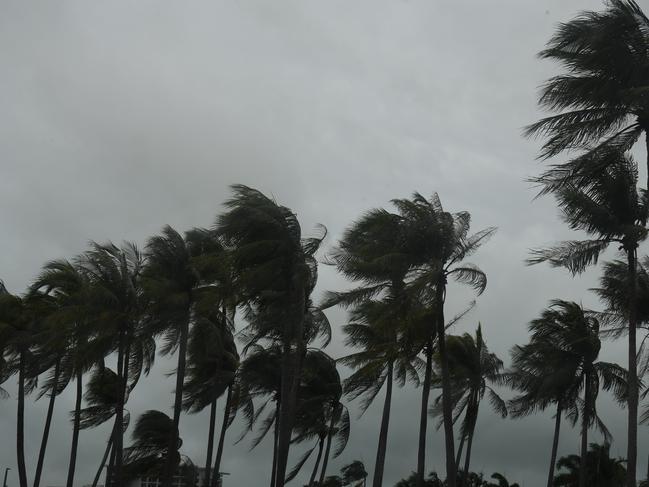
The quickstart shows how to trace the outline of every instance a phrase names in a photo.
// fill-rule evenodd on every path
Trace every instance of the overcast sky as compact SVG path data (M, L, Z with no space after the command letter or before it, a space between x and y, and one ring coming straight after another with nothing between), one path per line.
M524 180L541 169L535 158L540 143L522 138L522 127L542 116L536 105L538 87L556 68L535 57L558 24L585 8L601 8L599 1L442 0L212 1L4 1L0 2L0 219L1 239L0 276L12 291L21 292L48 259L71 257L85 249L88 241L129 240L142 244L167 223L181 230L212 224L234 182L259 188L296 211L307 234L320 222L329 228L328 247L334 244L346 226L368 208L387 205L391 198L438 192L448 211L470 210L475 230L495 224L500 231L473 260L487 272L490 284L473 312L453 332L473 331L480 320L488 346L508 363L510 346L527 341L527 325L552 298L574 299L594 308L599 305L588 289L596 284L596 271L573 280L565 271L523 265L529 249L569 236L551 200L533 200L534 189ZM541 486L547 471L553 424L550 413L515 422L494 417L486 401L481 409L472 457L473 469L489 475L497 470L526 487ZM409 386L395 393L384 484L389 487L416 468L419 391ZM270 473L270 444L264 442L250 454L250 439L225 449L222 470L231 473L224 485L250 487L264 485ZM58 401L42 486L65 484L71 431L67 413L73 406L72 387ZM381 395L363 417L352 424L351 441L342 456L331 464L330 473L357 458L373 469L382 403ZM174 364L162 358L133 394L127 406L134 416L150 408L171 411L173 380L166 376ZM0 402L0 467L11 466L8 486L17 486L15 444L15 386L9 383L10 399ZM109 426L81 433L77 477L78 486L91 482L109 434ZM208 416L182 416L183 452L203 465ZM30 483L33 477L46 403L27 402L27 464ZM615 436L612 454L625 455L625 414L603 393L599 410ZM442 432L431 431L427 467L443 472ZM329 353L338 358L345 353L339 327L345 323L345 313L335 310L328 314L336 331ZM330 269L322 269L318 292L343 289L348 285ZM449 315L460 310L471 298L469 291L449 288ZM559 455L578 450L578 433L567 428L562 433ZM624 343L606 343L600 358L624 363ZM644 473L649 444L644 426L640 428L639 470ZM228 439L237 438L241 427L235 424ZM304 447L295 447L294 459Z

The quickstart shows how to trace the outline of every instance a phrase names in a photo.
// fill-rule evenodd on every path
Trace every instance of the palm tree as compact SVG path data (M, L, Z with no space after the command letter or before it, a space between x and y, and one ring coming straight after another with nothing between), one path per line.
M356 460L349 464L342 467L341 470L344 485L349 485L361 487L364 487L365 485L368 474L365 469L363 462Z
M49 329L45 331L45 339L44 348L54 350L54 377L46 386L46 390L51 390L51 407L57 391L61 391L73 379L76 383L76 391L75 408L73 414L73 429L71 451L66 486L72 487L74 482L81 415L81 405L83 390L82 384L83 374L89 370L92 364L104 358L89 342L94 333L89 312L90 284L81 267L65 260L47 262L31 288L32 292L41 292L53 298L54 308L46 321ZM39 483L47 436L44 434L37 470L37 474L34 483ZM45 430L49 432L49 410Z
M564 362L574 364L574 390L584 391L581 403L581 452L580 487L586 487L587 471L588 428L596 422L607 439L609 434L596 413L596 401L600 387L606 390L613 390L617 399L621 401L625 398L628 386L626 378L626 371L617 365L605 362L596 362L601 346L599 335L599 323L595 316L586 312L579 304L555 299L548 309L544 310L539 318L531 322L532 341L553 341Z
M510 484L509 482L502 474L498 473L493 473L490 477L498 482L499 483L489 483L485 486L488 487L519 487L519 484L517 483Z
M122 485L124 407L128 393L138 381L142 371L148 373L152 364L155 351L155 342L151 334L143 328L144 304L141 286L141 274L145 259L134 244L127 243L120 248L110 244L101 245L92 242L91 249L78 258L78 263L89 280L91 287L91 304L90 311L95 318L95 325L98 332L93 341L98 350L103 350L106 356L113 351L117 351L117 371L121 390L115 410L114 440L109 464L107 484L113 483Z
M382 483L382 479L386 452L392 395L392 387L395 380L402 387L408 379L418 385L419 377L417 372L418 360L409 345L400 340L394 326L400 327L393 303L389 301L368 301L357 305L350 314L350 323L343 327L346 337L345 344L360 350L338 360L344 365L355 370L344 382L344 393L352 400L363 397L360 408L363 415L385 384L386 388L373 481L373 487L379 487Z
M448 364L450 372L453 395L452 400L455 420L464 412L464 418L461 428L461 442L457 457L458 467L465 438L467 445L464 468L462 478L465 486L470 472L471 451L480 404L486 393L494 410L504 418L507 414L506 402L500 397L490 384L498 384L502 382L502 376L503 362L494 354L489 352L482 335L481 324L477 328L475 338L468 334L447 337ZM440 412L439 407L433 410L438 416Z
M32 366L33 356L32 344L33 338L44 318L51 308L48 297L38 293L31 293L24 298L8 293L4 288L0 294L0 348L6 368L5 375L18 374L18 401L17 408L16 433L17 462L20 487L27 487L27 478L24 447L24 418L25 396L35 387L35 381L29 379L29 372Z
M591 443L586 459L588 476L587 477L587 485L590 487L622 487L626 485L626 474L625 461L621 459L614 459L610 457L610 444L606 442L602 445ZM557 463L557 468L566 470L555 477L553 485L557 487L575 487L579 486L582 458L578 455L569 455L560 459Z
M512 364L510 370L503 375L504 381L520 393L508 402L508 409L512 417L521 418L556 405L555 424L547 483L547 487L552 487L554 479L554 469L556 461L562 415L566 415L574 425L577 420L578 414L576 404L576 391L573 386L576 373L576 365L571 361L566 361L562 352L551 339L541 341L537 338L526 345L513 347L511 352L512 358Z
M584 231L595 238L582 241L567 241L548 249L536 251L528 263L550 262L551 266L568 268L573 274L582 273L590 264L596 264L601 253L612 243L619 244L626 257L629 274L629 302L633 304L628 309L628 442L627 446L628 464L628 486L635 485L637 450L638 388L636 331L637 325L636 294L637 246L648 234L643 225L647 218L649 208L645 195L637 192L637 166L631 157L618 153L612 153L606 156L607 163L599 172L592 174L586 179L581 179L556 186L550 178L546 181L557 199L565 220L572 229Z
M231 421L232 399L232 388L236 387L235 379L239 363L239 357L230 326L224 326L223 316L218 312L206 313L201 311L200 316L196 318L190 334L184 389L183 407L191 413L199 412L208 407L210 408L210 417L206 463L205 487L209 486L212 463L217 404L218 398L226 394L223 420L217 448L217 458L214 464L214 473L217 479L224 445L225 433Z
M206 283L195 264L195 259L200 257L205 250L205 238L208 232L200 229L187 233L184 237L170 226L165 226L161 235L150 238L147 244L147 264L143 273L143 286L149 306L149 326L154 330L165 334L166 346L160 351L164 354L178 352L173 420L175 426L169 430L173 434L178 430L181 412L190 326L196 314L197 303L204 299L207 303L202 305L218 309L219 302L210 283ZM174 459L170 456L167 460L162 482L164 487L170 487L172 482ZM173 455L172 445L176 443L176 438L170 437L168 452ZM210 247L219 247L216 243Z
M442 390L442 407L444 423L447 478L449 487L456 487L456 469L452 414L452 394L446 347L444 310L447 282L451 279L472 286L479 295L486 289L487 280L486 275L475 265L463 262L466 258L473 254L494 234L496 229L491 227L469 236L471 218L469 212L450 213L445 211L436 193L428 200L416 192L410 200L400 200L396 202L407 222L408 235L415 235L407 240L411 243L410 255L415 256L410 288L435 310L435 330L438 349ZM423 480L423 465L420 461L418 475L421 484Z
M541 153L541 158L548 158L566 151L581 150L585 153L564 167L567 176L574 170L580 171L584 166L593 161L593 156L607 152L628 150L644 132L646 137L649 130L649 108L646 91L646 73L649 68L649 38L646 33L649 28L649 20L634 0L609 0L607 8L602 12L585 11L570 21L561 24L539 57L558 62L565 71L547 81L541 92L539 105L556 113L529 126L526 131L527 135L540 135L546 138Z
M315 256L324 236L316 238L303 238L298 218L291 210L278 204L258 191L242 185L233 186L235 196L226 203L227 211L218 218L217 230L225 245L231 251L233 272L241 302L251 309L255 318L251 326L264 326L256 330L255 337L273 339L281 344L281 392L275 486L283 487L286 475L286 469L295 413L300 371L306 350L304 335L305 318L308 313L309 298L317 280L317 263Z

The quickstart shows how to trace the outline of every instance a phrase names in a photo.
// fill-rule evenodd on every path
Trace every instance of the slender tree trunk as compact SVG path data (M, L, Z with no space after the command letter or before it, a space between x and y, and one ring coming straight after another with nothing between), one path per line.
M308 486L313 487L320 463L322 456L325 436L320 436L319 440L317 457L310 478Z
M458 470L458 472L460 468L460 464L464 446L466 438L465 435L461 434L460 443L458 449L458 451L456 457L456 470Z
M275 418L274 430L273 441L273 450L272 463L271 480L270 487L275 487L276 483L276 477L277 455L279 432L279 414L281 401L278 401L276 405Z
M176 456L179 433L179 425L182 403L183 390L186 362L186 351L188 338L189 322L189 316L190 310L188 310L187 320L182 324L180 332L180 341L178 353L178 364L176 374L176 383L173 422L173 426L169 440L165 464L164 475L162 481L162 487L171 487L176 468Z
M117 432L115 428L118 426L115 422L114 427L113 435L111 439L111 448L109 462L107 468L106 477L105 481L106 487L112 487L112 479L114 479L114 472L116 453L115 440L116 442Z
M107 487L121 487L122 483L123 443L123 432L124 412L125 398L127 385L128 353L126 353L127 342L125 330L121 329L119 339L117 365L120 391L116 408L115 421L115 434L113 443L112 464L109 468L108 475Z
M60 358L58 358L55 363L54 376L53 375L54 386L50 392L50 396L45 424L38 458L33 487L39 487L46 450L50 431L55 401L57 395L56 390L58 386L58 382L60 377Z
M107 445L96 474L93 480L92 487L97 487L99 481L104 467L109 456L109 455L113 449L113 443L115 432L115 425L114 425L109 438Z
M26 363L25 352L21 351L19 359L18 390L17 422L16 426L17 428L16 440L17 448L17 461L20 487L27 487L27 478L25 462L24 441L24 413L25 391L25 373Z
M448 359L446 350L445 335L444 307L446 282L445 278L437 284L437 301L438 305L437 328L438 346L442 376L442 403L445 438L446 459L447 481L448 487L456 487L456 468L454 455L455 453L452 416L451 389L450 376L448 364Z
M72 442L69 465L66 487L73 487L76 463L79 433L80 415L82 395L82 390L83 386L82 381L82 372L78 369L76 376L76 398L73 425L73 431Z
M639 397L638 388L636 331L637 325L637 250L635 246L631 249L627 249L627 254L630 286L629 295L629 322L628 345L628 380L629 384L628 388L629 392L628 403L628 434L627 457L627 487L636 487L637 451L637 438L638 404Z
M210 417L207 450L205 471L204 486L206 487L210 486L210 474L212 465L213 449L215 428L216 418L217 400L214 400L211 405L210 410Z
M295 324L292 331L287 330L288 339L284 344L285 351L282 366L281 395L281 401L276 473L276 487L284 487L285 483L286 471L295 413L302 358L305 351L303 332L306 296L304 286L300 283L296 283L294 288L295 296ZM295 350L293 350L293 342L295 342Z
M232 390L229 386L226 398L226 403L224 409L223 423L222 423L214 466L213 479L212 478L213 487L219 486L220 470L221 461L224 447L224 442L226 433L228 426L228 422L230 414L232 399Z
M472 403L468 405L467 411L471 411L470 426L470 430L468 434L466 455L464 468L463 485L466 487L468 487L468 478L470 470L470 462L471 456L472 446L479 409L478 406L477 392L473 394Z
M580 460L579 479L579 487L586 487L587 467L588 434L588 426L590 418L590 381L587 372L585 375L584 398L584 409L582 413L581 442Z
M555 420L555 424L553 440L552 448L549 471L548 479L547 483L547 487L553 487L554 479L554 470L556 462L560 430L561 418L562 411L560 402L557 405L557 410Z
M386 380L386 393L383 411L376 460L372 487L382 487L384 469L387 444L388 429L389 423L391 405L393 374L393 363L389 362Z
M422 398L420 416L420 421L417 470L417 487L423 487L424 483L425 469L426 439L428 416L428 407L431 384L432 366L432 339L427 342L425 349L426 361L424 380L422 390Z
M335 414L335 410L332 414L332 417L330 421L329 430L327 435L327 439L325 453L319 481L320 484L323 484L326 474L330 452L333 433Z

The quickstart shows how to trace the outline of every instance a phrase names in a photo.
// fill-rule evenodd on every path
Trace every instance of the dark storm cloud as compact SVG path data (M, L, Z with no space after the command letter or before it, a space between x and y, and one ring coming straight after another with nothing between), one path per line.
M597 303L587 291L595 282L596 272L574 281L561 271L522 266L528 249L566 236L551 201L531 201L534 192L524 180L538 170L535 143L520 138L521 128L540 116L535 104L537 86L552 73L552 67L534 58L558 22L600 3L585 1L394 1L171 2L5 1L0 4L0 112L2 262L0 276L14 292L24 288L47 259L74 256L91 240L143 241L167 223L180 229L211 224L232 183L245 183L271 194L297 212L307 233L319 222L328 226L332 245L346 225L365 210L418 190L426 195L438 190L447 209L472 211L475 229L497 224L498 234L474 259L489 275L489 288L474 311L455 331L469 331L481 320L488 345L507 361L510 345L526 340L526 324L554 296L580 300L589 306ZM552 422L549 414L515 422L499 420L484 408L479 419L473 465L488 474L498 470L527 487L540 486L546 472ZM407 386L395 396L384 485L389 486L415 468L418 392ZM225 450L223 469L231 473L227 484L255 487L269 476L269 444L248 453L249 440ZM72 393L68 390L58 402L43 485L62 485L67 467ZM160 359L153 373L140 384L128 406L134 416L149 408L171 408L173 362ZM360 420L353 421L350 445L331 470L355 458L373 467L382 397ZM81 432L78 484L90 483L108 436L108 427ZM0 464L15 467L14 427L15 397L0 403ZM182 417L183 451L202 465L207 418L202 415ZM46 404L27 404L28 465L34 465ZM624 453L624 413L606 399L600 407L615 436L614 454ZM443 470L441 433L431 433L429 468ZM322 269L319 291L346 287L332 269ZM452 288L449 315L460 310L471 299L470 292ZM560 454L577 450L576 434L565 428ZM610 344L604 358L623 361L622 344ZM338 331L330 352L339 357L344 351ZM334 327L344 323L345 313L335 310L330 315ZM641 453L648 446L641 433ZM239 435L236 424L229 438Z

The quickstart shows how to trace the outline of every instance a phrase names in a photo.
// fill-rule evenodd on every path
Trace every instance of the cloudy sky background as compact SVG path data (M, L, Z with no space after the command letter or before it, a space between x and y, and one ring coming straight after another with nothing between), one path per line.
M579 9L601 7L597 1L383 1L379 0L308 2L298 0L231 2L88 1L32 2L5 0L0 5L0 168L2 251L0 275L11 291L21 292L47 260L81 253L89 240L142 243L167 223L181 230L212 224L234 182L260 188L297 212L307 234L320 222L330 230L326 246L332 246L346 226L368 208L387 205L391 198L438 191L447 210L470 210L475 230L498 225L498 233L473 260L489 275L489 286L473 312L454 332L473 331L480 320L488 345L509 364L509 347L527 340L526 324L553 298L574 299L594 308L599 305L588 289L596 284L597 271L573 280L565 271L523 265L529 249L569 236L550 199L533 201L534 190L524 179L539 172L538 142L522 139L521 128L541 116L536 104L537 88L556 68L535 58L558 22L572 17ZM472 459L473 469L489 475L496 470L527 487L542 485L547 469L553 424L550 413L518 421L496 419L485 402L480 414ZM390 486L415 468L419 393L409 385L395 394L384 485ZM223 470L231 473L225 484L254 487L265 483L270 471L270 443L263 443L251 453L248 439L224 452ZM72 430L66 414L74 405L71 388L59 398L42 485L64 485ZM127 406L134 416L153 407L171 412L173 379L166 377L174 362L160 358L152 374L138 386ZM353 422L350 445L329 472L357 458L373 469L382 401L381 395L364 416ZM10 466L9 486L17 485L15 454L15 385L9 384L11 399L0 402L0 467ZM109 426L81 433L76 485L90 484L109 435ZM182 417L183 452L203 465L208 416L204 414ZM31 483L47 404L27 402L27 463ZM625 455L625 414L603 393L599 409L614 435L613 455ZM443 472L442 433L431 431L427 466ZM328 314L336 331L329 353L338 358L345 353L339 329L346 315L336 309ZM460 310L472 297L466 290L450 287L448 315ZM332 269L324 268L317 292L347 287ZM565 428L560 443L560 455L578 451L578 432ZM600 358L624 363L624 343L606 343ZM644 473L649 441L641 426L639 468ZM241 431L235 423L230 441Z

